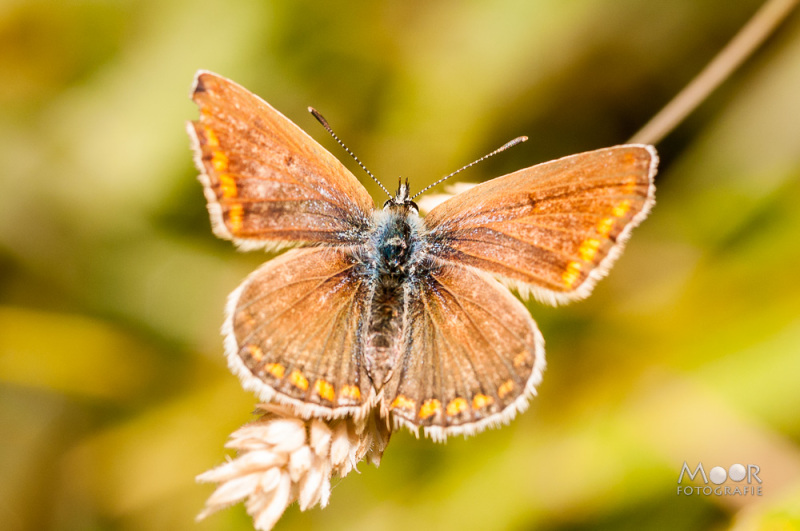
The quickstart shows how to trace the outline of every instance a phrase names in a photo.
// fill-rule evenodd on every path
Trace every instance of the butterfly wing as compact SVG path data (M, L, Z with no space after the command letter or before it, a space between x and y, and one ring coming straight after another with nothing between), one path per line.
M528 399L535 391L545 364L543 338L523 304L504 287L488 275L455 265L445 264L422 276L407 298L407 311L404 354L384 392L384 409L392 412L395 422L415 429L420 427L435 440L443 440L450 435L474 433L509 420L526 407Z
M540 300L555 304L587 297L597 280L605 275L622 248L632 229L645 218L654 202L654 177L658 160L654 147L642 145L622 145L567 157L521 170L481 184L446 201L433 209L425 218L433 244L431 252L441 259L474 267L493 274L505 282L520 289L524 296L529 291Z
M306 242L343 246L362 241L374 205L367 191L339 161L298 127L264 101L230 80L209 72L201 71L197 74L191 96L200 109L200 119L187 125L191 137L214 231L219 237L232 240L244 249L271 248Z
M239 376L245 389L255 391L263 401L276 401L294 406L299 414L306 416L312 413L330 417L363 412L362 406L368 405L373 393L370 381L363 367L361 333L366 289L355 258L345 250L323 247L291 250L268 262L252 273L230 297L227 310L228 314L224 327L226 352L231 370Z

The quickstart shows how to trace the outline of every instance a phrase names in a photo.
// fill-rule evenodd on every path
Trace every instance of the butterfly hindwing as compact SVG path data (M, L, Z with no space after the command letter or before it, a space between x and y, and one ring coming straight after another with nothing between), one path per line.
M426 219L435 255L447 261L477 268L495 275L525 294L529 291L540 300L552 303L562 303L588 296L596 281L604 275L620 252L633 227L643 220L654 202L654 177L658 156L650 145L622 145L567 157L521 170L478 185L448 200L431 210Z
M334 248L293 249L261 266L231 295L225 327L227 355L230 367L241 379L245 388L256 391L261 399L267 401L275 400L292 405L303 415L313 412L326 416L358 413L371 400L372 386L363 366L361 333L366 289L354 258L348 252Z
M384 393L384 409L391 410L396 422L414 428L423 427L426 434L439 441L450 435L475 433L487 426L496 425L508 420L525 407L544 369L544 348L541 334L523 304L493 278L460 266L444 264L423 275L407 296L407 306L404 354Z
M274 248L289 244L314 243L343 246L362 241L373 209L373 202L367 191L338 160L298 127L264 101L232 81L212 73L200 71L196 77L191 97L200 108L200 119L188 125L215 234L248 249L263 247Z

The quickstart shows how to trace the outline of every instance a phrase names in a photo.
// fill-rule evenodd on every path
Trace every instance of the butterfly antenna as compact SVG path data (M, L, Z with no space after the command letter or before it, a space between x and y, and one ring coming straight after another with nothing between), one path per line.
M350 151L347 147L333 131L325 118L315 109L311 107L307 107L309 111L334 139L357 163L379 186L391 199L393 197L380 181L370 172L354 153Z
M520 136L510 141L499 148L484 156L438 180L411 197L412 200L423 193L455 175L489 158L516 145L528 140L528 137L524 136Z

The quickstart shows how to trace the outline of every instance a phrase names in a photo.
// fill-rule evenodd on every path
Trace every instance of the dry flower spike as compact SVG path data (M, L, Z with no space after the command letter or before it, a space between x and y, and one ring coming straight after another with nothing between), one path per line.
M390 437L390 432L385 420L374 414L361 419L349 418L327 420L298 418L290 408L274 404L259 404L258 411L263 414L259 419L240 428L232 434L226 446L237 451L237 457L196 477L201 482L218 483L218 487L207 501L205 509L198 515L198 519L244 500L247 512L251 515L256 529L266 531L272 528L290 504L297 501L301 510L318 505L325 507L328 503L333 475L344 477L364 458L377 466Z

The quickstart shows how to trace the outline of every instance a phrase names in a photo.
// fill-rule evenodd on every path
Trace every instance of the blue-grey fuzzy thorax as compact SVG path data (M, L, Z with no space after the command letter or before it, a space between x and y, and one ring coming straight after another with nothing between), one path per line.
M390 204L382 211L376 212L374 218L374 228L367 246L365 260L365 271L371 290L368 307L364 354L368 372L376 387L380 388L390 376L398 360L403 343L402 334L409 290L415 285L414 275L421 258L424 245L423 222L414 209L408 205Z
M411 273L415 264L419 259L419 253L422 243L421 220L416 212L410 208L402 205L391 205L382 211L376 212L375 219L376 225L370 238L369 245L369 266L377 280L384 275L404 277Z

